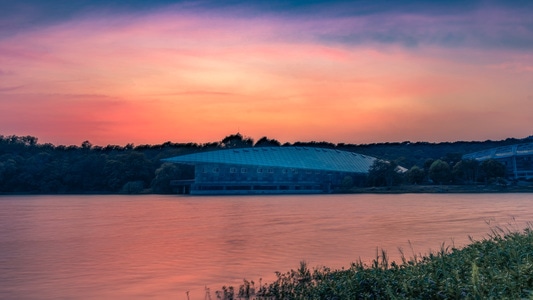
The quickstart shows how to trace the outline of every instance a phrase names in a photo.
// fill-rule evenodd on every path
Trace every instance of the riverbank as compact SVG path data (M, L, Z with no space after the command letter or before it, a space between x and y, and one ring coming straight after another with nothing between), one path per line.
M339 190L334 193L341 194L401 194L436 193L533 193L533 184L529 185L510 185L506 186L492 185L404 185L388 187L356 187L346 190ZM10 193L0 192L0 196L29 195L157 195L149 189L145 189L134 193L115 192L82 192L60 193L21 192Z
M416 299L530 299L533 294L533 232L530 226L522 232L513 232L500 228L494 228L488 238L478 241L474 241L469 245L461 249L442 246L440 251L424 256L416 256L408 260L402 257L402 263L390 262L386 254L383 250L369 266L361 262L353 263L349 269L333 270L326 268L310 270L304 261L297 270L277 274L277 280L273 283L261 285L256 289L252 283L245 280L238 290L224 287L218 294L223 299L233 299L232 291L238 294L238 298L251 299Z
M375 187L353 188L342 193L381 193L385 194L390 193L398 193L396 194L405 193L533 193L533 185L510 185L506 186L492 185L400 185L402 186L382 187Z

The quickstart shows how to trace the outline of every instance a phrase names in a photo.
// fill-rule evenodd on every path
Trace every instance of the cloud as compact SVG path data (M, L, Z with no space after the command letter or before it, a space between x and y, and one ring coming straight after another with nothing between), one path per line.
M21 89L25 86L24 85L20 85L18 86L4 87L0 87L0 93L3 92L7 92L14 91L20 89Z
M508 49L525 50L533 48L533 20L529 17L532 11L489 7L481 7L475 11L458 13L452 15L446 14L406 12L405 13L389 12L360 17L335 18L328 22L329 26L322 26L324 32L318 32L317 36L326 41L356 45L364 45L369 43L377 45L397 44L405 47L438 46L450 48L462 47L486 49Z
M4 70L0 98L0 124L2 129L38 136L42 140L62 141L90 139L95 144L164 141L177 137L186 141L212 141L240 128L249 135L270 136L285 140L318 139L340 142L393 140L454 139L451 135L467 135L461 126L472 128L472 134L483 132L501 132L498 127L514 133L529 125L523 114L529 109L521 102L513 106L505 106L511 99L524 99L531 94L531 56L523 44L494 46L502 34L523 23L526 29L515 31L516 39L527 42L529 38L528 20L521 19L525 11L513 19L513 7L496 12L485 6L473 6L462 12L455 6L452 12L435 12L431 6L415 10L369 7L344 14L332 8L316 18L309 17L315 6L291 7L296 13L284 14L274 8L264 13L249 13L255 8L239 3L240 10L230 12L229 7L203 11L202 3L177 11L177 5L141 13L87 13L52 25L29 29L0 39L0 64ZM460 117L446 129L444 121L455 115ZM514 122L497 119L497 111ZM490 123L484 127L469 120ZM490 122L480 116L494 116Z
M27 134L39 136L48 141L53 141L54 143L67 144L73 140L78 140L91 137L100 137L98 141L105 141L105 137L110 137L121 132L125 127L129 130L146 125L148 121L145 114L149 114L150 110L145 104L136 104L119 98L100 95L82 94L78 95L60 94L12 94L0 97L0 126L4 133L9 132L15 134ZM122 141L119 136L117 142Z
M15 74L13 71L5 70L0 69L0 76L6 76L4 77L16 75Z
M92 27L96 30L115 25L127 29L127 22L144 24L142 31L158 29L150 25L166 22L170 30L180 30L179 35L207 34L203 39L223 43L233 43L236 38L281 40L286 41L310 41L317 40L352 45L399 45L405 47L429 46L516 49L527 50L533 48L533 19L529 17L533 11L533 3L526 1L485 2L481 1L421 1L417 0L403 1L299 1L234 1L223 3L216 1L149 1L129 1L127 5L120 1L65 2L52 0L44 4L40 1L26 1L22 4L6 3L0 16L5 24L0 31L0 37L12 34L65 24ZM238 31L238 35L226 34L223 29L231 29ZM85 25L81 25L80 20L86 20ZM248 31L251 35L243 36Z

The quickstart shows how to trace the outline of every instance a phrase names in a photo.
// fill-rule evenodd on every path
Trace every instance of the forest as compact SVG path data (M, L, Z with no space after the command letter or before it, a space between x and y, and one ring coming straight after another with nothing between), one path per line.
M158 145L138 145L128 144L124 146L113 145L97 146L85 141L80 145L58 146L48 143L41 144L35 136L0 136L0 194L58 194L81 193L174 193L173 188L169 180L194 178L194 169L190 166L163 163L161 159L194 152L241 147L272 147L303 146L331 148L354 152L382 159L371 168L368 178L368 186L388 186L402 184L472 184L496 179L502 176L503 166L494 161L480 163L461 160L462 155L491 148L533 141L533 136L522 139L510 138L498 141L464 141L435 143L406 141L393 143L353 144L321 142L313 141L309 142L281 143L274 139L263 137L256 141L239 133L226 136L220 141L202 144L166 142ZM399 165L409 170L402 174L393 171Z

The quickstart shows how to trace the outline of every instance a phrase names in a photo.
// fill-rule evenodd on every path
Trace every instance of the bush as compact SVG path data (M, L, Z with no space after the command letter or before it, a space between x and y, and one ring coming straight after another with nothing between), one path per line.
M353 263L349 269L333 271L327 268L309 270L305 263L301 263L300 268L286 273L277 273L277 279L274 283L261 285L255 294L255 299L518 299L531 298L533 294L533 231L529 227L521 233L494 228L488 238L474 242L462 249L458 249L442 246L440 251L421 257L415 257L409 260L402 257L402 263L390 262L384 250L369 266L361 262Z

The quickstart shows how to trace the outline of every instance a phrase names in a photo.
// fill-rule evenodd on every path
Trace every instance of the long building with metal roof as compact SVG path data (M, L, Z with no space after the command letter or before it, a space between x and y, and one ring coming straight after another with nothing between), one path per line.
M246 194L269 193L328 193L349 183L357 185L363 184L367 174L375 158L355 153L331 149L308 147L255 147L251 148L238 148L210 151L178 156L163 160L167 162L195 165L195 177L193 181L181 183L183 188L193 194Z
M505 165L507 177L510 179L519 180L523 179L528 180L533 179L533 143L526 143L494 148L468 154L463 156L463 159L471 159L481 161L492 159L496 160Z

